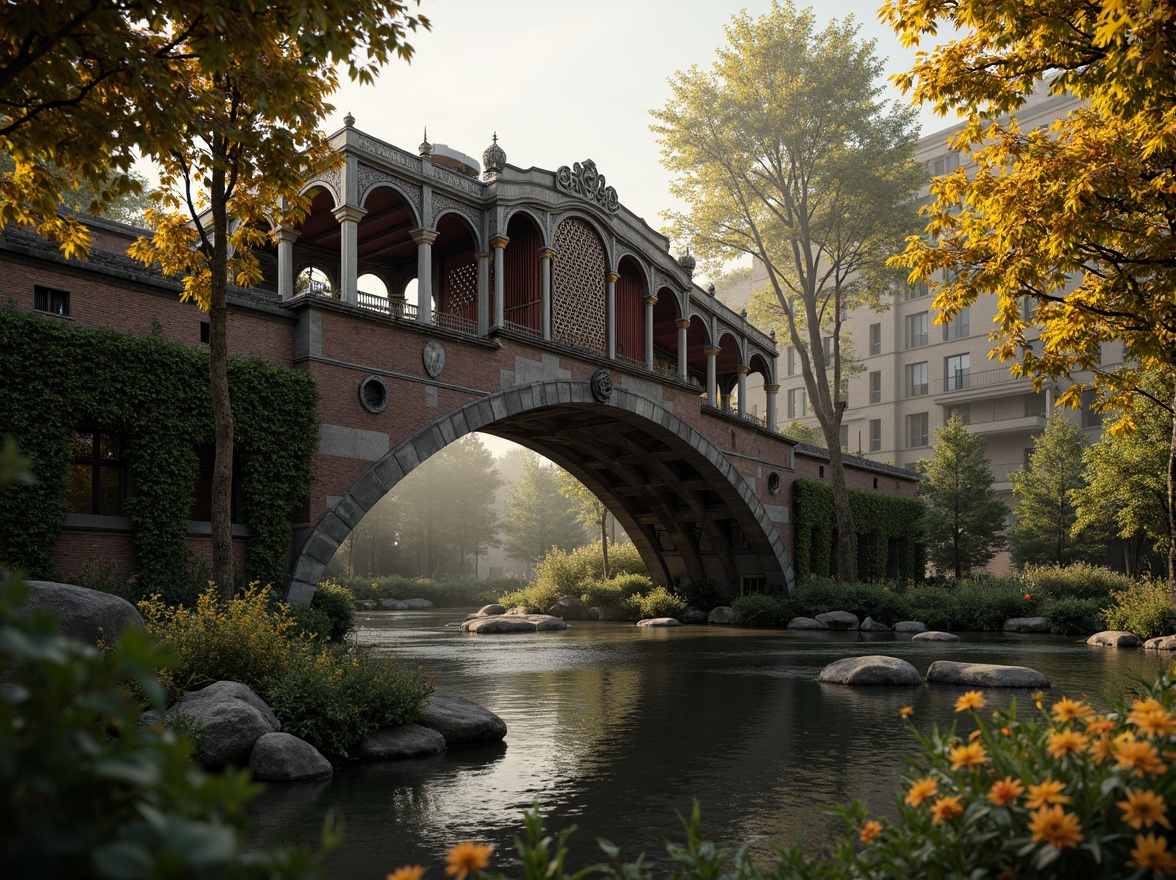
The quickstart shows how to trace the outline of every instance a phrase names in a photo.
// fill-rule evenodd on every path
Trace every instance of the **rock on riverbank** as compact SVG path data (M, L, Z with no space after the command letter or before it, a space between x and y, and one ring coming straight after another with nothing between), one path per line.
M1028 667L973 663L940 660L933 662L928 671L926 680L930 683L937 683L985 687L1018 687L1043 689L1052 687L1049 679L1038 671Z
M820 682L859 686L886 685L908 686L921 684L923 679L913 665L903 659L882 655L869 655L839 660L825 667L819 675Z

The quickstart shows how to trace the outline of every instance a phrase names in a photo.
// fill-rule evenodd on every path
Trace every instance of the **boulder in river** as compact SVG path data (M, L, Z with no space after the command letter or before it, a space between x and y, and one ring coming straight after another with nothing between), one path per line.
M446 747L445 737L438 731L415 724L407 724L400 726L380 729L367 737L356 747L354 757L365 761L396 760L431 756L443 752Z
M1176 651L1176 636L1168 635L1149 639L1143 643L1143 648L1147 650L1164 651Z
M683 625L676 618L670 617L654 618L644 619L637 622L637 626L646 627L677 627Z
M1037 670L1026 667L938 660L933 663L927 672L927 681L936 683L962 685L974 687L1018 687L1042 689L1052 687L1049 679Z
M227 765L245 765L256 741L266 734L278 731L280 726L278 720L266 703L244 684L232 681L218 681L200 690L187 693L168 713L179 712L189 716L199 723L209 739L204 752L203 765L208 769L218 769Z
M961 640L958 635L940 631L929 631L917 633L912 636L912 641L918 640L923 641L952 642Z
M270 782L288 782L319 779L332 775L333 768L330 762L310 744L292 734L281 732L273 732L261 736L255 743L250 754L248 764L254 779Z
M711 624L722 625L728 625L734 623L735 617L733 610L730 606L719 606L711 610L708 616L707 622Z
M486 635L493 634L530 633L567 629L567 624L559 618L547 615L534 614L518 615L509 613L502 615L466 620L460 627L466 632Z
M832 611L815 615L815 619L824 624L828 629L842 631L859 629L860 622L858 617L850 612L842 611Z
M826 666L819 675L820 682L858 686L889 685L908 686L922 684L922 678L913 665L903 659L882 655L869 655L842 659Z
M684 624L699 624L706 623L708 619L708 614L701 609L693 606L688 606L678 617L679 621Z
M580 621L588 619L588 610L579 598L571 596L566 596L556 601L547 611L548 615L557 617L563 620Z
M1003 624L1002 631L1012 633L1027 633L1042 634L1051 632L1048 621L1043 617L1008 618Z
M865 632L888 632L892 629L885 624L874 620L870 615L859 625L859 630Z
M447 745L500 741L507 734L507 726L501 718L481 705L461 696L435 693L431 695L416 723L441 733Z
M798 630L828 630L829 628L826 624L818 620L812 618L799 616L791 619L787 625L787 629Z
M57 616L61 635L92 644L103 642L112 646L126 626L145 631L143 619L135 606L121 597L84 587L47 581L25 581L28 592L27 599L15 610L18 615L27 617L33 608L51 612Z
M1113 647L1139 647L1142 643L1140 637L1131 632L1123 631L1107 631L1098 632L1086 639L1086 644L1094 646Z
M621 609L610 606L594 606L588 610L588 619L592 620L617 622L631 619L631 615Z
M493 603L483 606L476 614L476 616L496 616L506 614L506 608L500 604Z

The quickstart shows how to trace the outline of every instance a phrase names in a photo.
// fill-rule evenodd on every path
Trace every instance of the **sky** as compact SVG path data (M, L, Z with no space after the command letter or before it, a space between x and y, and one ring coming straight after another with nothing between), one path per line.
M396 60L384 68L374 86L360 86L346 81L331 101L337 107L324 126L329 133L339 129L350 112L358 129L414 153L427 128L429 139L480 159L495 131L511 165L551 169L592 158L623 204L657 230L663 225L661 211L682 207L668 193L669 174L659 165L660 149L650 128L649 110L663 107L670 96L668 77L695 64L707 68L726 39L724 27L741 8L758 17L770 9L770 0L596 0L590 4L560 0L422 0L419 11L430 18L433 30L410 35L415 54L411 64ZM912 66L915 50L903 48L891 30L875 20L880 0L822 0L816 13L818 30L830 20L853 15L864 38L873 39L888 76ZM946 126L927 109L919 115L924 134ZM895 100L908 100L891 86Z

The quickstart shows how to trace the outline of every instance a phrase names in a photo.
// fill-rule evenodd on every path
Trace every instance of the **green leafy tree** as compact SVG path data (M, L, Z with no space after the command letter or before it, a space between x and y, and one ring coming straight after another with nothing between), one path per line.
M501 525L506 536L505 548L509 556L527 561L529 567L542 558L553 548L567 551L583 543L583 529L576 519L571 502L561 494L559 470L543 461L536 453L527 452L522 459L522 477L510 488Z
M670 78L672 97L663 109L652 111L665 167L675 175L670 191L690 205L690 211L667 213L673 238L690 243L711 270L746 254L761 262L767 272L773 310L765 318L783 328L785 342L796 349L813 409L829 453L840 542L836 567L839 580L853 577L852 521L838 436L846 407L842 319L846 311L862 305L884 306L883 292L892 288L884 262L918 226L912 199L926 172L912 157L916 135L913 111L883 101L882 64L851 18L817 30L811 10L798 11L791 2L773 3L769 12L758 18L739 12L726 28L727 41L709 70L695 66ZM825 338L833 340L826 355Z
M578 522L586 529L599 529L602 563L602 578L607 581L610 577L608 523L610 515L606 506L586 487L566 471L560 470L558 476L560 493L572 504Z
M1139 386L1141 373L1176 366L1176 252L1172 219L1176 214L1176 89L1172 88L1172 60L1176 55L1176 21L1172 4L1141 0L1057 0L1047 3L984 4L970 0L888 0L880 14L908 46L918 46L925 37L937 43L895 81L917 101L960 116L964 123L952 146L969 153L974 167L936 180L925 238L912 238L896 262L924 281L947 274L934 303L949 319L985 293L1000 298L994 354L1037 381L1095 369L1093 381L1068 388L1061 401L1073 403L1088 384L1098 389L1105 405L1122 406ZM1083 98L1084 104L1041 130L1025 131L1016 114L1035 90ZM1173 399L1168 458L1169 583L1176 590L1176 403ZM1099 343L1121 339L1126 353L1121 365L1112 369L1099 368ZM1019 307L1024 296L1036 303L1031 318Z
M1079 427L1059 412L1050 417L1043 433L1035 437L1027 468L1014 472L1011 476L1015 501L1011 546L1014 561L1018 564L1050 564L1065 565L1075 561L1092 561L1101 556L1104 549L1098 538L1085 533L1074 537L1074 526L1077 520L1074 493L1085 485L1084 456L1089 446Z
M925 478L919 490L927 505L924 521L928 558L940 572L952 571L958 580L975 567L985 566L1005 543L1006 507L992 486L994 478L985 450L983 438L970 432L957 414L953 414L944 427L935 431L937 440L930 457L919 462Z
M1145 393L1136 396L1129 411L1121 411L1112 419L1104 419L1104 431L1099 441L1086 450L1084 457L1086 485L1073 491L1072 498L1077 513L1073 529L1074 534L1113 535L1124 540L1124 563L1128 574L1138 574L1142 555L1149 550L1164 555L1169 542L1166 474L1171 413L1165 402L1172 399L1173 374L1162 377L1153 374L1145 378L1142 388ZM1116 431L1117 422L1128 418L1135 424L1132 431Z

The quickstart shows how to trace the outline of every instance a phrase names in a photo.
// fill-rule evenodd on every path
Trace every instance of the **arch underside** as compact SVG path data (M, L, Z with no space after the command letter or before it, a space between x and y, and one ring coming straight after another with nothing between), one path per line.
M516 442L545 456L574 475L604 503L629 534L655 581L668 585L680 580L712 584L721 596L739 596L745 578L754 578L771 591L792 592L793 574L787 551L758 497L721 452L687 424L654 402L616 387L605 404L594 401L588 382L558 381L520 387L470 403L414 433L373 466L323 518L301 550L288 591L289 601L308 601L327 562L367 510L422 461L459 437L476 430Z

